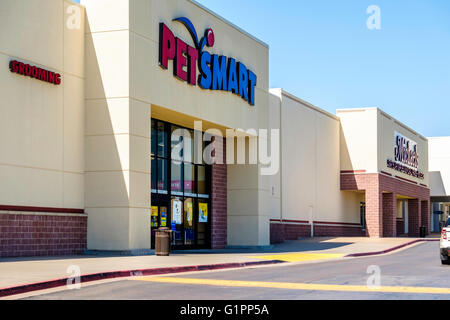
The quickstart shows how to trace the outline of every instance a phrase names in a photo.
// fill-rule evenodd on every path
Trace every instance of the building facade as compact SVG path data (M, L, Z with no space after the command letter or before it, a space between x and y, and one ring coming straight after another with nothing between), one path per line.
M450 210L450 172L449 168L450 158L450 137L429 137L429 168L431 195L431 217L432 215L430 230L433 232L439 232L449 218Z
M133 254L146 254L154 245L154 232L159 226L174 230L173 248L263 247L277 242L311 236L418 236L420 226L430 227L428 140L377 108L338 110L335 116L280 89L269 89L269 49L267 45L194 1L184 0L81 0L81 6L69 0L5 0L0 3L0 84L1 98L0 175L0 256L19 256L80 254L86 251L118 251Z

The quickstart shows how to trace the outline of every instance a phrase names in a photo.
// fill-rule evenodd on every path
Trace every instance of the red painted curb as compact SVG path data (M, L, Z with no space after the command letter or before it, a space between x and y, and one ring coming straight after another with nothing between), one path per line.
M358 253L346 255L345 257L356 257L367 256L385 254L402 248L413 244L419 242L428 242L439 241L439 239L419 239L409 242L405 243L401 245L397 246L381 251L372 252Z
M142 276L167 274L187 272L212 270L247 267L251 266L266 265L280 263L284 263L284 261L276 260L270 260L268 261L257 261L237 263L229 263L205 265L186 266L148 269L135 270L115 271L81 275L80 278L80 283L116 278L135 276ZM16 286L4 288L0 289L0 297L4 297L14 295L35 291L58 287L66 285L69 278L61 278L52 280Z

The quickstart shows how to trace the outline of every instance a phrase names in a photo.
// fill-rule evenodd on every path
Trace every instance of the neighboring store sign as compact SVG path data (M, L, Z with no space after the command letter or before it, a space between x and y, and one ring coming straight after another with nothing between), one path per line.
M403 173L420 179L424 179L424 173L418 170L419 162L419 158L417 150L417 143L410 139L395 131L394 160L388 159L387 162L387 167Z
M200 87L204 89L228 91L233 93L239 96L251 105L255 105L255 87L257 83L257 76L242 63L233 58L215 54L211 54L207 51L203 51L205 45L210 48L215 44L215 36L212 29L207 29L204 36L200 41L195 28L189 19L183 17L172 20L182 23L187 29L191 35L196 48L188 45L179 38L174 36L172 32L164 23L160 23L159 65L164 69L168 69L168 61L173 59L173 70L174 76L194 86L198 83ZM197 66L200 71L200 74L197 79Z
M11 60L9 66L11 72L26 76L46 82L56 85L60 85L62 80L61 79L61 75L42 68L21 62L16 60Z

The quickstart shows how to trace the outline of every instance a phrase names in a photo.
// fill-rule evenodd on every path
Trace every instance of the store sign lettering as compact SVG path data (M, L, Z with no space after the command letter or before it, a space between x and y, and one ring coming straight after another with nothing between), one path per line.
M255 87L257 83L257 76L242 63L233 58L215 54L202 50L206 47L213 48L215 41L215 36L212 29L207 29L204 36L200 41L194 26L190 20L182 17L173 20L183 24L191 34L195 47L189 45L179 38L175 36L169 28L164 23L160 23L159 65L164 69L168 68L169 60L173 61L173 72L175 77L194 86L198 84L202 89L211 90L218 90L231 92L239 96L251 105L255 105ZM197 70L201 72L197 78Z
M395 161L403 164L413 168L418 168L418 162L417 143L405 137L399 133L395 132L395 145L394 149Z
M410 139L395 131L394 159L395 160L387 159L387 167L389 168L420 179L424 179L424 173L418 170L419 162L419 158L417 150L417 143Z
M14 73L26 76L56 85L61 85L61 76L59 73L55 73L42 68L14 60L12 60L9 65L11 73Z

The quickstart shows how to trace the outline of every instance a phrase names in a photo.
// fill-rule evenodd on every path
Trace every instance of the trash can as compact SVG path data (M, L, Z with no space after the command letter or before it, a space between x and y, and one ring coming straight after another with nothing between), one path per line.
M158 256L169 256L170 254L170 247L172 235L172 230L169 230L171 229L164 227L162 227L157 230L156 229L155 242L155 254Z
M426 236L426 228L425 226L421 226L420 229L420 236L421 238L425 238Z

